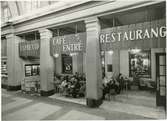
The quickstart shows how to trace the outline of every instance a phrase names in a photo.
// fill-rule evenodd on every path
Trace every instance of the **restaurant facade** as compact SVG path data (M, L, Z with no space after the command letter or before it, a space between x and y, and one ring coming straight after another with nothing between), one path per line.
M10 90L20 90L30 91L32 86L37 85L34 91L38 92L41 96L49 96L55 94L53 82L55 75L71 75L77 73L85 74L86 80L86 101L88 106L93 107L98 107L102 102L102 80L104 76L109 78L113 76L118 76L120 73L130 78L134 79L134 75L140 76L143 80L143 84L151 84L155 85L156 95L156 106L166 106L166 24L166 5L165 1L148 1L144 0L124 2L120 0L116 1L105 1L101 2L91 1L87 1L63 7L57 10L49 9L45 12L41 13L36 13L25 17L12 20L5 24L1 27L2 31L1 39L6 40L6 65L8 78L6 82L2 82L2 86Z

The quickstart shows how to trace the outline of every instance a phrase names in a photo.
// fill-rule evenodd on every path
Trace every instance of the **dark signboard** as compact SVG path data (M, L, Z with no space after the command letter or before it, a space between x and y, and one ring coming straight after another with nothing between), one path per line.
M165 48L166 46L166 20L164 19L159 19L161 20L157 20L149 22L140 23L122 26L114 27L101 30L101 32L99 38L101 45L102 50L122 49L126 49L136 47L145 49L148 48Z
M19 43L19 56L22 57L26 57L24 58L29 57L39 58L40 54L40 41L38 40L34 41L23 42Z
M75 34L72 34L64 36L60 36L51 38L50 43L50 51L51 55L63 53L67 53L80 52L85 52L86 44L86 33L79 33Z

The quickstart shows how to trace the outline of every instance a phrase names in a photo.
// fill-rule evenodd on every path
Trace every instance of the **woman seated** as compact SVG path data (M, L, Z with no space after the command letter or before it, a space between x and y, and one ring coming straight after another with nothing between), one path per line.
M79 95L80 97L84 97L85 96L86 88L86 83L85 83L83 84L82 84L79 91Z
M78 93L80 88L80 84L78 80L76 79L75 79L71 88L72 90L71 94L72 94L73 97L76 97Z
M103 97L101 98L105 99L105 95L109 93L109 87L108 83L109 85L109 81L105 76L102 81L103 89Z
M68 80L63 80L59 87L60 89L60 93L62 94L66 94L67 81Z
M110 93L111 92L109 91L114 89L114 92L117 94L119 94L121 89L120 86L119 82L114 78L112 78L108 81L106 80L102 82L104 82L103 85L103 99L105 99L105 95Z

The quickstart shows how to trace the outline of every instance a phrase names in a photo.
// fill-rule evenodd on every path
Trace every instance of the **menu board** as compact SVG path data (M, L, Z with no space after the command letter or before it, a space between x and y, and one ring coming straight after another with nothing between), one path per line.
M26 78L28 76L34 76L39 75L39 68L40 68L39 64L26 64L25 67L25 74Z
M31 66L27 65L25 67L25 76L31 76Z

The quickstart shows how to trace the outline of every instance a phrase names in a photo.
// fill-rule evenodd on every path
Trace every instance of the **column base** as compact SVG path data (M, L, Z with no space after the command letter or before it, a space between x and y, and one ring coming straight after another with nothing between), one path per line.
M103 100L101 99L95 100L97 99L91 99L87 98L86 100L87 104L88 107L95 108L100 106L103 102Z
M7 86L7 90L10 91L14 91L21 90L21 85L11 86L13 85L5 85Z
M41 96L50 96L54 94L56 92L53 90L46 91L42 90L40 92Z

